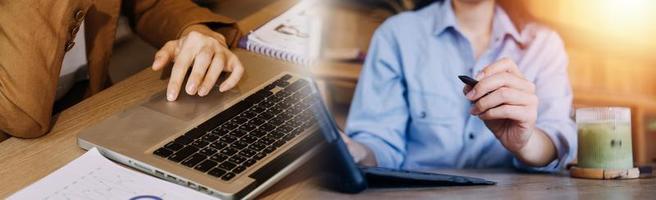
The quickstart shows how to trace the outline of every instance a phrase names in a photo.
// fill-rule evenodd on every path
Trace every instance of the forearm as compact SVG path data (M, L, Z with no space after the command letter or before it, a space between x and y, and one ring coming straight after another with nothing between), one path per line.
M220 27L234 27L234 20L227 17L218 15L205 8L202 8L190 1L168 0L152 0L148 1L140 0L131 0L123 2L123 10L130 20L133 27L138 34L147 41L157 47L163 46L165 42L179 38L187 27L198 24L203 24L207 25L226 36L229 44L238 35L232 34L228 34L223 30L216 30Z
M43 135L48 132L49 126L49 117L39 121L32 117L22 108L15 104L2 92L0 92L0 135L4 135L4 133L14 137L25 138L35 138Z
M57 17L43 17L62 13L55 9L21 9L32 4L42 4L29 1L1 1L0 6L0 23L2 27L0 32L0 132L16 137L27 138L33 138L45 134L49 129L58 77L61 70L62 59L65 53L64 48L65 40L68 36L69 27ZM35 23L35 18L39 18L39 23ZM40 30L38 34L34 34L36 30ZM39 29L45 26L49 28Z
M556 149L554 144L544 131L537 128L533 128L533 133L528 141L525 146L518 151L514 153L518 160L525 164L530 166L539 167L546 166L556 158Z

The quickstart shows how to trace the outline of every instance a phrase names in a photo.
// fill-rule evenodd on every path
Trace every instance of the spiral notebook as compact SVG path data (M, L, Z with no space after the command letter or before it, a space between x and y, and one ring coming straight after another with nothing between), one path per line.
M286 61L298 64L310 64L319 56L321 26L319 14L321 6L318 6L319 1L315 0L304 0L296 4L279 16L271 20L255 30L252 31L241 39L238 46L249 51Z

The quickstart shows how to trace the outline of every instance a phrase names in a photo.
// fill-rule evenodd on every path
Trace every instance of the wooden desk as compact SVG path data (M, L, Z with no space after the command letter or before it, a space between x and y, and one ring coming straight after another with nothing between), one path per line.
M452 187L425 189L372 189L358 195L341 194L317 186L311 177L315 172L306 167L287 177L260 196L264 199L346 199L361 198L365 199L416 198L431 199L435 198L458 199L492 198L499 199L530 198L538 197L547 199L566 198L610 198L614 199L636 197L648 198L656 196L656 179L621 180L605 181L573 179L566 176L526 174L505 171L459 170L445 171L451 173L485 178L499 182L498 186ZM38 180L83 154L84 150L76 145L76 136L79 131L107 117L113 113L143 101L155 93L164 89L167 81L160 79L160 74L147 69L62 112L56 119L52 132L41 138L29 140L10 138L0 144L0 198L5 197Z
M565 173L555 175L547 174L531 174L521 173L510 170L503 170L492 169L488 170L439 170L435 172L478 177L496 181L498 185L490 186L459 186L428 188L407 188L403 189L395 188L371 188L357 195L339 193L316 186L314 179L308 179L310 173L301 171L291 175L284 179L278 184L270 189L263 196L281 199L368 199L376 200L387 199L518 199L642 199L652 199L656 194L656 178L625 180L592 180L571 178Z

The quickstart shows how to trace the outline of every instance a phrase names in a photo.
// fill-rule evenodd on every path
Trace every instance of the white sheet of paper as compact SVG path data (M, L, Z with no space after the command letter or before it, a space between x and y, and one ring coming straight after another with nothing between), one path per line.
M59 169L38 181L7 198L11 200L36 199L87 199L91 200L96 199L151 199L216 199L209 195L144 174L128 169L113 162L101 155L97 149L93 148L83 155Z

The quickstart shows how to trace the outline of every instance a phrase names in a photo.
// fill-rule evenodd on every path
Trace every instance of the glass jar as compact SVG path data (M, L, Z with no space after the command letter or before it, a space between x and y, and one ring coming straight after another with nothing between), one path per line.
M632 141L631 126L631 113L630 108L620 107L594 107L592 108L582 108L576 110L576 121L578 133L578 167L585 168L620 169L628 169L633 167Z

